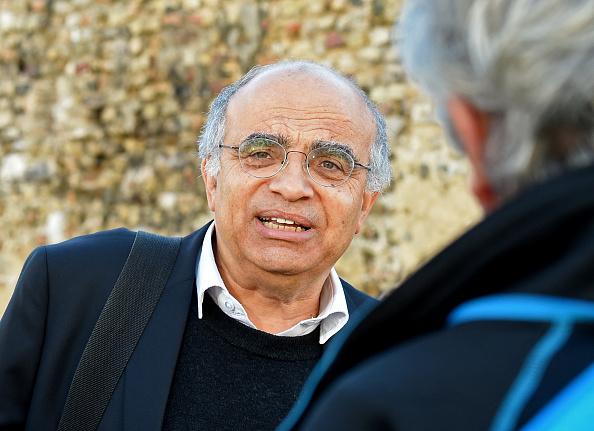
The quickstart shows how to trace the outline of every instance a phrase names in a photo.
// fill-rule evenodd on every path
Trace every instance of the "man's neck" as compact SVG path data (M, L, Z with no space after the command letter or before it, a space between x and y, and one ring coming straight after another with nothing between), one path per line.
M303 320L315 317L319 314L320 298L324 284L330 276L331 267L314 273L286 274L267 271L253 264L244 262L240 265L233 261L232 257L228 255L226 260L221 255L221 251L217 246L216 231L213 231L212 240L213 253L219 273L228 291L243 307L247 314L249 319L259 330L273 334L279 333L291 328Z
M307 294L301 295L288 301L283 299L278 293L261 287L250 289L243 288L229 280L225 280L223 275L226 287L229 291L242 305L247 313L250 320L259 330L273 334L279 333L291 328L298 323L309 318L316 317L319 313L320 296L323 284L319 286L319 289L308 289Z

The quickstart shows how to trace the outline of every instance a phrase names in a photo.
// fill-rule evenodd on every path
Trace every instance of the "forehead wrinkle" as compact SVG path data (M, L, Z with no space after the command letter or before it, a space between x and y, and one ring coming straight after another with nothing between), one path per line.
M347 118L343 119L338 119L326 117L314 116L311 118L305 118L299 119L280 116L266 119L260 122L268 128L280 127L294 132L291 134L300 134L312 132L316 130L324 131L328 132L332 135L344 136L346 138L351 140L355 137L361 136L362 126Z
M331 109L326 105L324 106L314 106L305 108L277 107L261 110L256 114L266 116L266 111L275 111L274 116L275 117L306 121L317 120L325 120L347 122L354 122L351 115L346 114L338 107L335 109Z
M275 112L271 116L278 117L295 118L310 119L323 118L341 121L351 121L350 118L359 118L359 115L352 111L353 105L336 104L329 100L327 103L306 105L302 104L297 105L281 106L275 103L266 106L256 105L252 103L247 104L253 115L265 118L270 115L270 111ZM241 105L236 107L243 111ZM367 110L368 106L360 106ZM240 102L236 102L240 105L245 104ZM291 100L285 103L290 104Z

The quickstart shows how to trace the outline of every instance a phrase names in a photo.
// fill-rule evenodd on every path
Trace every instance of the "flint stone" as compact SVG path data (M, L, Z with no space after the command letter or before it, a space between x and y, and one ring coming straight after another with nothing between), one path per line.
M382 53L377 47L373 47L369 46L363 48L358 51L358 56L361 61L371 63L378 63L381 59Z
M165 210L169 210L174 209L176 205L178 200L177 195L176 193L170 192L164 192L166 193L162 193L159 197L159 206Z
M325 43L325 47L328 49L332 49L343 46L346 44L342 35L336 32L330 32L326 37Z
M53 244L61 242L66 239L65 231L66 219L66 214L62 211L52 211L47 217L45 228L45 232L48 244Z
M28 165L27 160L22 154L15 153L9 154L3 157L0 166L0 179L5 182L18 181L23 180L27 170Z
M46 181L51 179L55 174L55 166L53 161L41 161L36 163L31 167L27 170L24 177L25 181Z
M0 129L6 127L10 125L14 122L14 116L12 112L7 110L3 110L5 111L0 111Z
M19 19L15 15L15 14L10 11L0 11L0 32L3 33L8 32L14 29L19 27Z
M371 31L369 36L370 42L372 46L385 46L389 44L391 36L391 29L387 27L376 27Z

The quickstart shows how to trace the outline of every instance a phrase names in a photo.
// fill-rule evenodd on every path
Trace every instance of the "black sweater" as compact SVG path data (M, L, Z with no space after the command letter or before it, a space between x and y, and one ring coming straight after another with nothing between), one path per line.
M305 380L322 354L322 347L319 343L319 328L308 335L297 337L279 337L249 327L225 315L207 294L204 298L203 318L198 320L196 294L194 294L164 418L163 429L168 431L199 430L217 431L228 430L251 430L258 431L273 430L283 418L295 401Z

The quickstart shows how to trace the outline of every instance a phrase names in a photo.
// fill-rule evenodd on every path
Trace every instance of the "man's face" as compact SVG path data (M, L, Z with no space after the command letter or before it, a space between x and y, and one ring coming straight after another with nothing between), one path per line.
M306 275L312 278L326 274L346 249L359 229L378 195L365 193L367 170L356 166L349 180L337 187L324 187L312 181L303 167L304 155L297 153L288 154L288 165L274 177L261 179L249 175L243 170L236 150L223 148L220 171L216 179L207 175L203 167L209 207L215 214L217 263L222 271L242 269L242 276L258 277L263 274ZM316 141L327 141L341 143L351 148L355 161L368 165L371 142L375 139L376 126L371 112L351 87L322 71L293 71L282 69L264 73L238 91L228 106L225 145L238 146L252 134L265 134L286 145L287 149L308 153ZM280 225L302 229L276 229Z

